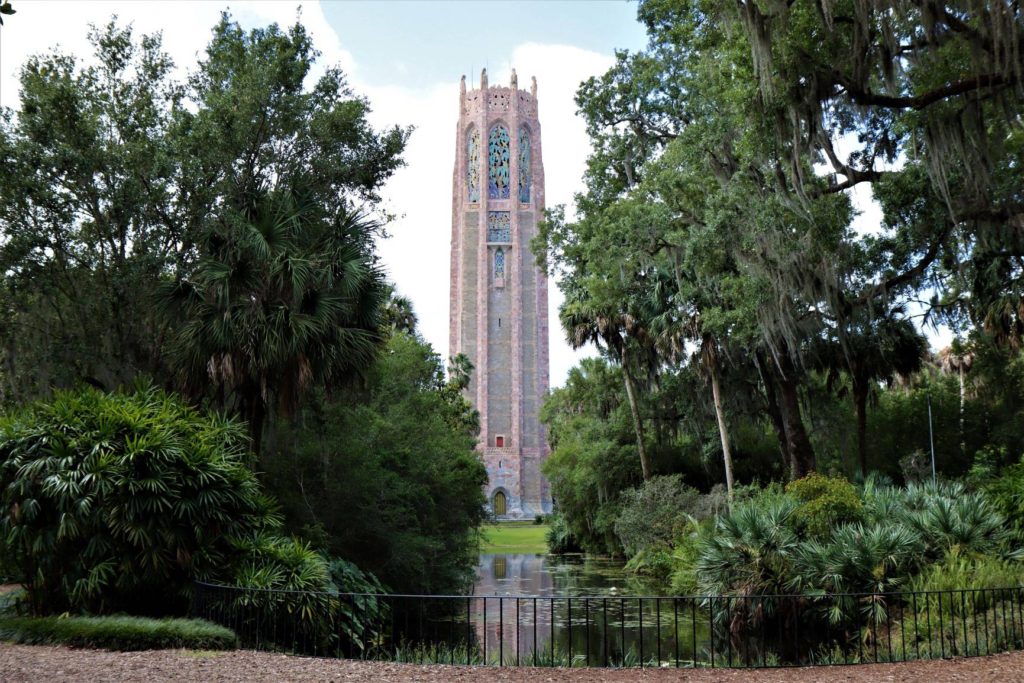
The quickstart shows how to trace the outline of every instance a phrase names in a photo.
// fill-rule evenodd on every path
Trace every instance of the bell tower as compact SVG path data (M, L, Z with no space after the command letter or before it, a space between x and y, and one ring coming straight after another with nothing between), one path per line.
M500 518L524 518L551 511L550 493L539 467L548 453L546 434L539 420L540 407L549 385L547 277L536 265L529 247L544 209L544 183L536 79L528 91L520 90L514 69L509 87L488 85L486 69L481 73L479 88L467 91L465 77L461 80L453 184L450 299L450 353L465 353L475 366L467 396L482 417L478 445L488 472L487 498L492 511Z

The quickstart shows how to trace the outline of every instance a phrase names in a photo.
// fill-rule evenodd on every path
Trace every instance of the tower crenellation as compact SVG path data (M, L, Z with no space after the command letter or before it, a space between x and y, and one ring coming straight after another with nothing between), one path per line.
M450 325L451 353L466 353L476 368L466 395L479 411L481 428L478 445L489 474L487 495L496 515L514 518L549 512L552 501L539 467L548 452L546 436L539 420L540 405L548 389L547 277L536 265L528 249L544 209L544 180L535 78L529 92L519 89L517 73L512 69L509 86L489 86L486 68L481 72L479 89L466 90L464 76L460 84L460 108L456 140L457 151L453 180L453 208Z

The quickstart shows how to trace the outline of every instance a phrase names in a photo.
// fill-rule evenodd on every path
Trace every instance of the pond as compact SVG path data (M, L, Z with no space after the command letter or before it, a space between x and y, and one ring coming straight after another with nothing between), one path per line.
M547 662L588 664L693 661L698 641L705 642L710 627L691 601L656 597L668 594L668 586L640 578L625 570L622 562L608 558L579 555L511 554L481 554L471 605L467 606L467 617L484 661L515 663Z
M620 560L577 554L566 555L482 553L478 564L476 580L472 591L474 595L500 596L563 597L592 596L614 597L621 595L667 595L668 586L656 581L647 580L627 571Z

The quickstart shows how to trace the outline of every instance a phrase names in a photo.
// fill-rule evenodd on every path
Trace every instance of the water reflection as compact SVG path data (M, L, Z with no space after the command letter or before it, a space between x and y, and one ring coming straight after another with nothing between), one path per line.
M622 596L658 596L666 587L629 575L619 562L606 558L520 554L483 554L480 560L468 617L484 661L515 663L547 662L590 664L652 662L670 662L675 659L693 660L697 640L705 640L708 625L697 619L693 604L667 598L639 600Z
M481 554L473 594L480 596L574 597L581 596L655 595L663 593L667 587L657 582L638 577L626 571L621 562L613 559L572 554L558 556L534 554Z

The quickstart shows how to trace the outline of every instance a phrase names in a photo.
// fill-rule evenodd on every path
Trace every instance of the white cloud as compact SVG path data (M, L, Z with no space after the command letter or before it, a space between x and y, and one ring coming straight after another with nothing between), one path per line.
M405 158L408 164L389 181L384 191L388 209L400 217L389 227L392 238L381 243L380 251L384 264L401 292L413 299L424 335L445 358L448 350L448 297L452 178L459 74L453 73L450 80L409 88L361 81L357 61L344 48L337 32L328 24L319 2L302 2L301 18L323 56L310 78L316 78L326 65L341 64L356 91L368 97L374 109L371 119L376 126L415 125ZM86 38L88 23L104 24L115 13L122 23L132 23L137 33L162 32L164 49L173 57L181 76L194 66L207 44L221 10L227 7L243 27L250 28L274 22L287 26L295 21L298 1L250 1L222 3L199 0L25 2L17 5L17 12L0 31L0 105L15 108L18 104L18 70L28 57L55 47L84 59L93 53ZM511 54L492 61L508 65L491 74L491 83L508 83L510 66L515 66L522 83L537 75L548 206L564 203L572 209L573 193L582 189L582 177L589 146L582 121L576 117L573 97L581 80L602 73L614 62L612 57L569 46L528 43L514 48ZM573 352L564 341L556 318L560 295L553 281L549 286L552 384L557 386L582 354Z

